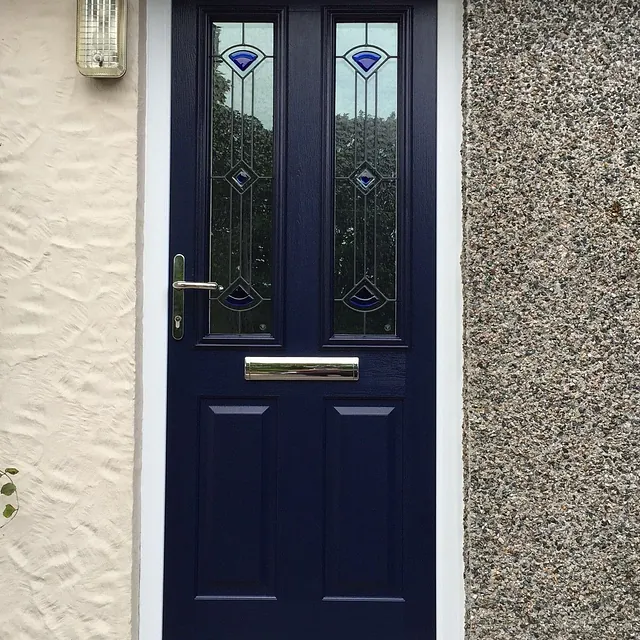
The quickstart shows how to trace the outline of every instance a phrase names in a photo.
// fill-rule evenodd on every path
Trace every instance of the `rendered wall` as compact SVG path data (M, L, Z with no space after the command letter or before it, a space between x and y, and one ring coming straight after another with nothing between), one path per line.
M130 0L130 68L122 81L96 81L81 77L75 69L75 2L71 0L0 0L0 467L15 466L21 471L16 477L21 507L18 516L0 531L0 638L15 640L124 640L131 637L132 620L135 327L137 155L137 2Z
M464 150L465 456L467 637L472 640L633 640L640 634L640 302L639 281L640 223L640 5L635 0L467 0L465 24Z
M465 23L464 270L465 320L465 502L467 633L469 640L572 639L635 639L640 628L639 565L640 355L638 286L640 122L639 9L634 0L467 0ZM125 639L131 636L133 520L137 137L136 2L131 1L130 67L123 81L92 81L78 76L74 63L75 2L0 0L0 468L16 466L21 505L20 515L0 531L0 637L15 640Z

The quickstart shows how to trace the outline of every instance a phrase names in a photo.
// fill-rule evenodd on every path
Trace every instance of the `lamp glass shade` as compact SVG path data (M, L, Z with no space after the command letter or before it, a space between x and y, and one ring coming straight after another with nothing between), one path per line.
M78 0L77 7L76 62L80 73L86 76L105 78L117 78L123 76L126 70L126 36L127 0Z

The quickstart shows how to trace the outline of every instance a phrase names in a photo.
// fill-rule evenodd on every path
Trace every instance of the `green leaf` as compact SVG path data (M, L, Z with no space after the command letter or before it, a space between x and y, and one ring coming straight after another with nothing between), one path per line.
M5 471L8 474L13 475L17 475L19 472L19 470L15 468L6 468Z
M1 495L10 496L15 493L16 489L16 488L15 484L11 483L5 483L0 490Z
M6 518L10 518L16 511L16 508L11 505L12 504L7 504L3 512L3 516Z

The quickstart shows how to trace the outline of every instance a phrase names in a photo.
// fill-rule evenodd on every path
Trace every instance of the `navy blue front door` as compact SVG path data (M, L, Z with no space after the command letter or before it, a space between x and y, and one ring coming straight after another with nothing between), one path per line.
M435 88L436 24L435 1L371 1L354 7L295 2L284 5L196 0L174 0L173 21L171 206L169 285L175 280L209 283L203 288L181 290L170 312L164 604L164 640L431 640L435 638ZM359 358L359 380L335 380L320 371L316 380L246 380L245 357L270 357ZM184 273L172 270L175 255L184 256Z

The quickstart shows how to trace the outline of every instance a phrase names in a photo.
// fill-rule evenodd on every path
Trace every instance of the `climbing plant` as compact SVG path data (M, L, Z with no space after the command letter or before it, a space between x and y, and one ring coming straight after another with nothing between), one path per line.
M17 515L20 507L17 489L13 477L18 474L18 469L10 467L0 471L0 493L2 497L2 501L0 504L0 510L2 510L2 516L0 519L0 528L4 527L10 521Z

